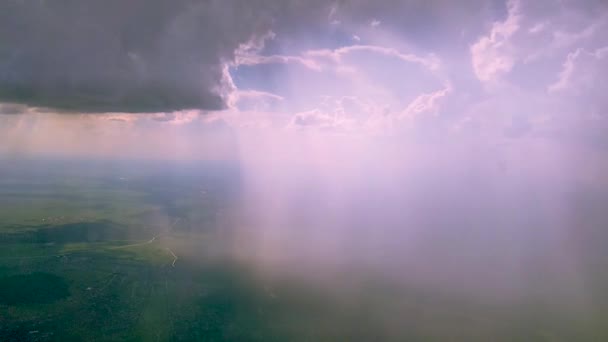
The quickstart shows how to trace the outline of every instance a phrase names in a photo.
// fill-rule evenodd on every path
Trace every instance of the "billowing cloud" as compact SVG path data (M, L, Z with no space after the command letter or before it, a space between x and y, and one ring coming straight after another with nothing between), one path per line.
M549 86L548 90L553 93L565 91L571 91L580 94L588 94L593 96L595 101L600 100L601 94L605 93L601 86L601 82L605 79L608 68L608 45L593 51L588 51L580 48L568 55L559 74L557 81Z
M509 41L511 37L519 28L520 15L519 10L519 2L512 0L508 4L508 13L507 18L503 21L495 22L488 36L483 37L471 47L472 60L473 68L477 77L482 81L488 81L501 74L510 71L514 64L514 59L511 55L510 50Z
M606 39L602 33L608 26L607 6L592 1L582 4L578 2L545 0L539 1L510 0L506 2L507 12L505 17L494 22L489 30L470 46L472 67L478 79L483 82L494 82L503 80L513 71L518 82L525 82L531 72L535 73L541 81L545 82L550 71L558 67L561 59L574 49L581 48L594 48L606 43Z
M439 111L439 104L440 100L448 94L452 90L451 85L447 84L445 88L431 93L423 94L419 96L407 106L407 108L401 113L401 117L405 117L406 118L419 116L426 113L435 114Z

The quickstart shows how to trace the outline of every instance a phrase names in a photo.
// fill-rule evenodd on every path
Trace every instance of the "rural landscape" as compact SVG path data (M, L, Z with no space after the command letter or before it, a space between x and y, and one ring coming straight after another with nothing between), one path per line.
M233 166L222 164L182 165L179 170L160 163L118 163L101 165L97 162L22 161L2 166L0 260L0 341L308 341L331 340L365 341L468 340L535 340L558 341L579 340L600 341L608 333L603 323L607 311L599 311L589 316L561 304L544 288L520 302L499 303L476 296L457 295L394 283L383 273L344 272L333 274L330 278L341 285L329 290L320 285L275 273L266 273L230 250L230 224L238 214L239 174ZM608 297L598 290L595 305L605 305ZM599 277L595 282L605 287L606 279Z

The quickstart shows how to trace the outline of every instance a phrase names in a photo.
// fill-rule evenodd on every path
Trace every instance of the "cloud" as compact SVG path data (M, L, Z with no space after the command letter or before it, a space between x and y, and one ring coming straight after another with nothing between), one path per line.
M476 43L471 46L472 63L475 74L481 81L491 81L496 77L511 70L515 62L514 57L510 55L510 38L520 29L520 19L521 17L518 0L510 0L508 3L508 13L507 18L503 21L498 21L493 24L489 34L479 39Z
M443 89L430 93L421 94L412 101L405 109L400 115L401 118L414 118L419 116L428 114L432 115L436 115L439 110L440 106L440 101L449 94L452 90L451 84L447 84Z
M257 51L246 57L247 65L237 65L232 76L243 86L242 80L247 78L260 81L257 86L264 91L257 95L271 93L281 97L282 101L266 96L258 96L240 99L237 108L246 111L242 116L244 121L250 122L253 116L251 110L283 112L283 116L291 118L290 125L300 127L306 126L308 130L318 128L325 130L330 126L345 131L368 133L367 121L372 120L380 122L384 114L390 112L390 108L397 109L404 108L408 103L421 94L434 91L445 82L440 58L432 53L417 54L407 50L377 45L365 45L355 44L329 49L306 49L295 55L259 55ZM247 89L256 89L256 83L252 82L244 85ZM269 116L261 116L261 121L268 122ZM277 120L282 121L278 114L270 117ZM244 107L242 103L254 102ZM314 67L301 67L307 65L314 65Z
M556 92L571 90L572 91L589 93L597 90L602 87L600 83L607 75L603 75L602 72L608 69L608 46L591 51L592 52L580 48L568 55L560 73L557 81L548 87L549 92L555 93ZM600 90L601 94L604 91Z
M337 124L336 118L332 116L317 109L309 111L295 114L291 124L292 127L299 127L304 128L311 127L323 129L331 129L336 127L338 123Z
M418 56L410 53L402 53L396 49L379 46L367 45L352 45L330 50L311 50L306 52L305 55L310 58L325 60L329 60L335 63L340 63L345 56L360 53L370 53L392 57L405 62L419 64L431 70L437 70L440 66L440 62L436 55L431 54L425 57Z
M294 128L308 130L317 130L336 133L346 133L356 136L379 136L396 133L407 135L417 134L421 131L426 131L433 126L439 129L441 125L439 115L446 99L452 91L452 86L448 83L441 89L427 93L422 93L417 96L401 110L393 112L387 107L372 101L353 96L333 97L328 97L315 109L294 114L293 118L286 128L290 129Z
M122 113L170 112L187 109L224 110L233 89L225 74L226 65L253 65L275 63L298 63L319 71L320 66L307 57L275 54L265 55L250 53L263 48L263 42L277 35L284 42L312 32L311 27L320 24L328 27L339 18L358 20L366 11L367 5L358 1L337 2L322 0L305 1L299 0L275 1L271 0L194 2L187 0L135 0L128 3L112 0L100 4L94 0L59 2L41 1L29 2L7 1L0 4L0 91L0 101L23 104L32 107L48 107L50 111L85 113L113 112ZM385 54L432 66L437 60L400 53L396 50L383 50L369 45L333 51L338 54L364 51ZM391 26L392 7L404 8L404 3L397 1L359 22L368 27L370 22Z
M28 110L27 106L22 105L18 104L4 104L0 103L0 115L13 115L26 113L29 111Z
M260 54L264 47L265 41L274 39L274 34L264 36L263 39L252 44L247 44L243 46L237 51L235 63L236 66L251 66L271 64L299 64L311 70L318 71L322 71L327 67L327 63L340 64L343 58L350 55L361 53L367 53L386 56L395 58L405 62L419 64L431 70L436 70L440 67L441 63L438 57L432 53L425 56L419 56L413 53L404 53L395 48L372 45L367 45L357 44L362 40L359 36L353 34L350 39L358 43L333 49L312 49L304 51L301 55L288 55L272 54L268 55Z
M275 107L285 100L283 97L272 93L256 90L238 90L234 92L231 105L241 111L267 111Z
M284 98L278 95L272 93L255 90L240 90L235 94L238 98L238 100L247 99L270 99L279 101L284 100Z
M485 83L495 83L511 77L519 78L519 82L530 82L525 80L532 73L539 75L541 83L545 81L550 69L557 67L561 58L576 48L593 48L608 42L602 33L608 28L607 7L589 2L584 5L571 1L558 2L553 0L528 1L510 0L506 3L507 13L504 19L493 22L490 30L470 45L471 62L476 78Z
M304 52L303 56L281 55L260 55L254 54L237 56L235 65L251 66L269 64L299 64L304 66L309 69L316 71L322 71L328 62L335 64L339 64L345 56L357 53L369 53L393 57L406 62L415 63L422 65L432 70L436 70L439 66L440 62L436 56L430 55L426 57L422 57L412 54L402 53L395 49L378 46L364 45L351 45L335 49L309 50Z
M0 111L96 112L113 112L113 123L152 123L162 126L200 120L183 113L219 111L215 115L238 127L299 128L355 132L380 131L408 135L408 130L393 130L400 125L428 134L449 134L450 129L478 133L486 140L522 137L551 129L566 131L576 113L601 116L605 108L600 80L606 59L602 48L608 45L603 33L608 26L608 13L602 0L585 2L545 0L473 1L458 4L447 0L328 1L324 0L232 0L199 2L187 0L135 0L128 3L109 0L103 7L91 0L60 2L3 2L0 11L0 101L21 106ZM126 119L132 112L143 112L146 119ZM581 123L580 132L587 130Z
M296 30L302 22L313 23L330 5L324 1L303 2L298 0L280 2L264 0L191 1L187 0L144 0L122 1L71 0L67 1L2 1L0 7L0 101L17 103L35 107L48 107L58 111L77 112L166 112L187 109L220 110L225 108L230 89L225 83L224 66L234 61L236 51L240 46L267 34L273 25Z
M608 75L608 46L592 50L578 48L568 55L555 81L547 87L547 94L553 101L559 105L559 110L555 114L552 121L554 132L558 139L567 139L577 143L583 143L603 151L608 146L608 142L605 137L605 133L608 128L608 100L605 95L607 90L604 83Z
M235 64L238 66L242 65L247 66L251 66L269 64L292 64L290 63L300 64L312 70L319 71L322 69L315 61L311 59L307 59L299 56L275 55L263 56L265 55L241 55L237 57Z
M456 2L448 0L389 0L379 1L357 0L340 1L333 17L347 27L362 27L379 33L386 30L396 32L405 37L416 46L428 46L437 42L438 37L445 43L450 45L458 40L451 39L460 35L460 29L466 29L477 33L489 16L494 16L494 8L499 2L493 2L485 0L472 0L464 2Z

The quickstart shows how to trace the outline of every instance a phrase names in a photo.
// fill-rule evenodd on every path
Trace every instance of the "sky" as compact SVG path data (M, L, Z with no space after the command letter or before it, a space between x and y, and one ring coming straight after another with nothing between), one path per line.
M13 158L144 159L177 161L206 160L230 161L239 164L244 183L243 208L247 222L239 236L247 243L238 244L240 253L280 269L323 269L356 261L397 275L408 274L423 283L469 290L514 291L525 282L528 261L552 274L566 288L581 294L581 248L575 227L583 229L608 219L594 208L608 191L608 104L605 81L608 77L608 2L597 0L472 0L468 1L428 0L282 0L105 0L28 1L10 0L0 2L0 162Z
M601 80L605 78L608 55L608 40L604 33L608 24L608 6L602 1L490 1L474 0L456 4L451 1L390 0L375 2L350 0L336 1L238 1L108 1L39 1L27 2L12 0L0 4L0 153L4 156L57 156L105 158L196 159L239 159L250 142L270 139L285 140L335 139L361 141L402 146L459 146L492 154L508 154L511 148L553 148L568 155L589 155L589 161L597 162L605 147L606 107Z
M568 153L597 155L605 149L606 107L601 80L606 77L608 8L604 1L490 1L474 0L456 4L451 1L390 0L375 2L350 0L334 1L238 1L117 1L27 1L9 0L0 5L0 136L3 155L87 156L105 158L202 159L239 159L239 140L256 135L276 139L351 139L411 146L445 144L505 152L513 146L549 145Z

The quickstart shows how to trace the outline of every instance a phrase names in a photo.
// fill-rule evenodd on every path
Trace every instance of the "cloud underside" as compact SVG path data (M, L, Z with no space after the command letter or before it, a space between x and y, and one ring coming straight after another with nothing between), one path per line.
M129 86L124 82L119 85L113 85L119 81L110 79L107 83L66 85L61 83L49 85L30 84L24 85L3 85L0 96L3 101L37 107L49 108L58 112L93 113L116 112L145 113L156 112L167 112L187 109L220 110L226 108L225 95L218 92L213 92L200 88L179 87L168 85L133 84Z
M299 8L300 1L291 0L280 3L264 0L245 1L135 0L126 2L117 0L21 1L8 0L0 2L0 102L21 104L72 112L162 112L188 109L219 110L226 108L227 96L233 89L225 67L234 60L234 52L238 47L259 35L266 34L279 13L286 17ZM324 8L322 0L310 9Z
M232 25L225 21L232 14L234 3L223 6L213 2L169 1L107 1L101 2L85 0L53 2L3 2L0 6L0 87L0 101L74 112L158 112L191 109L219 110L225 108L225 97L230 85L225 82L224 63L232 58L233 51L255 33L262 20L259 16L240 24Z

